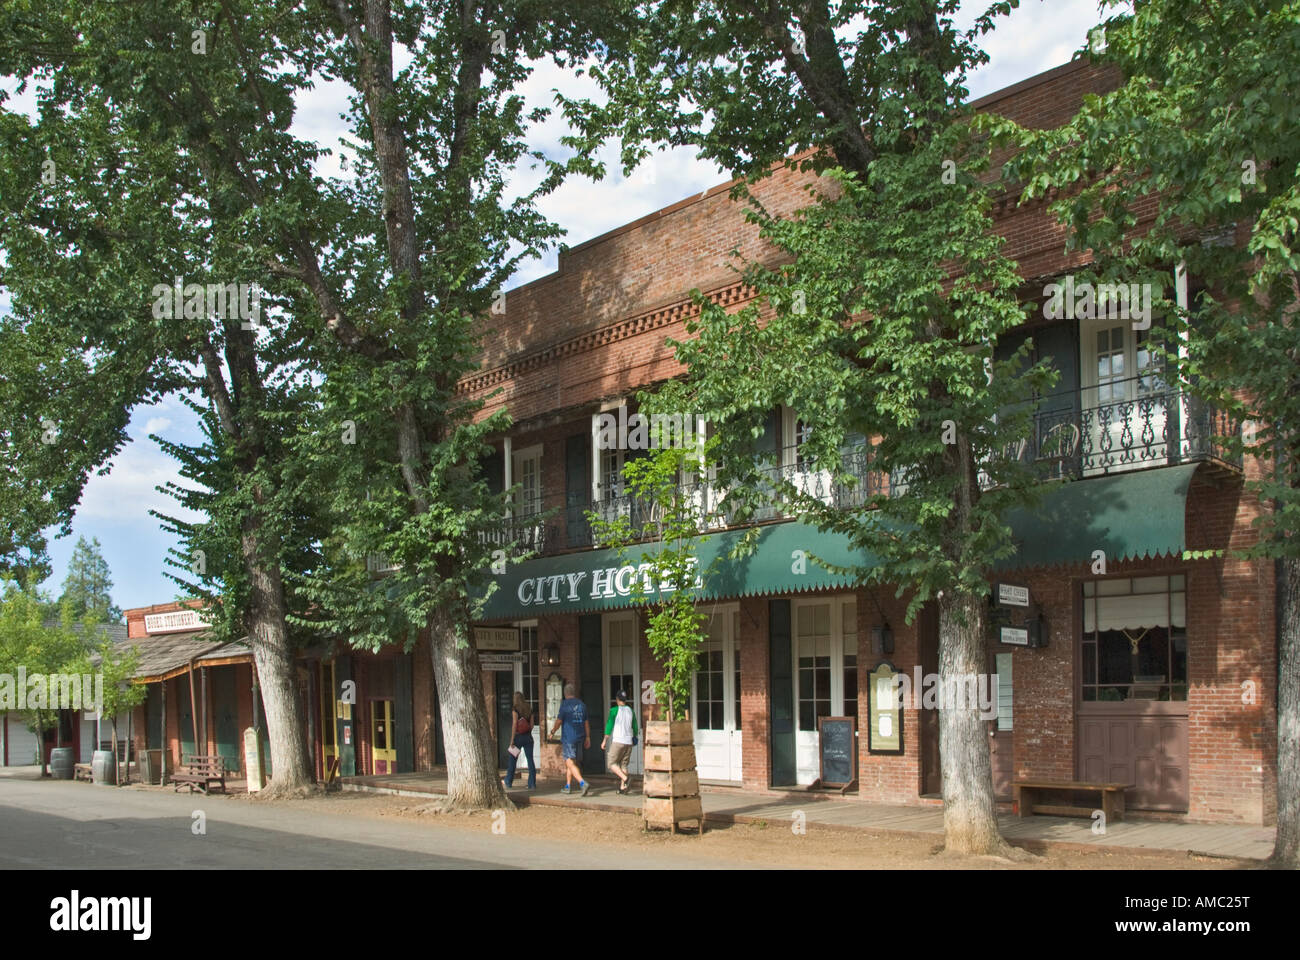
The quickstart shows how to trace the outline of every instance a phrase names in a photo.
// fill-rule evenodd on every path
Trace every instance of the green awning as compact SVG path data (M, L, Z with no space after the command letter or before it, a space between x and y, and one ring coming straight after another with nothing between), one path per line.
M1045 494L1037 508L1012 510L1009 519L1018 553L996 565L997 570L1091 562L1095 551L1103 550L1108 563L1159 556L1180 556L1184 548L1186 499L1194 464L1122 473L1061 484ZM794 594L852 586L851 577L829 573L814 557L841 567L868 566L871 558L852 548L845 534L820 531L803 521L795 520L760 527L754 552L734 561L729 555L746 530L725 531L708 536L698 549L698 562L703 569L718 561L699 596L703 600ZM480 613L480 621L516 620L555 614L617 610L635 605L632 589L642 557L658 548L649 543L630 548L625 558L609 547L529 560L508 566L505 573L492 578L497 586Z
M1167 556L1180 557L1185 547L1186 498L1196 464L1138 470L1066 483L1047 493L1033 510L1018 509L1011 512L1009 518L1018 553L998 564L999 570L1091 562L1095 551L1103 550L1107 562Z
M702 600L798 593L849 586L852 578L831 573L812 558L819 557L832 564L846 566L862 564L862 554L853 550L844 534L822 532L798 520L761 526L754 552L736 561L728 557L745 530L724 531L707 537L696 554L701 569L718 561L699 596ZM631 547L623 559L615 549L598 549L535 559L509 566L504 574L494 577L497 588L484 605L481 621L529 618L554 614L624 609L636 604L631 592L640 558L658 548L653 543Z

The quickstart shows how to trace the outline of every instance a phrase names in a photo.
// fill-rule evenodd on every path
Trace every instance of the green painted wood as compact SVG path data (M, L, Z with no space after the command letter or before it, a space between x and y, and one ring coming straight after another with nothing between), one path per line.
M394 692L393 725L394 744L397 755L397 772L410 772L414 770L413 674L412 657L410 653L399 655L394 662Z
M242 760L242 738L238 721L238 704L234 666L209 667L209 692L214 722L214 735L216 742L216 755L224 760L226 773L235 774L240 771Z
M592 735L590 748L584 752L583 767L584 775L605 772L604 754L599 748L600 737L603 733L601 705L605 702L603 673L604 669L602 648L601 615L587 615L579 618L579 673L581 681L578 687L580 696L587 707Z
M769 649L771 729L771 786L794 785L796 777L793 673L791 639L791 602L787 599L774 599L769 601Z

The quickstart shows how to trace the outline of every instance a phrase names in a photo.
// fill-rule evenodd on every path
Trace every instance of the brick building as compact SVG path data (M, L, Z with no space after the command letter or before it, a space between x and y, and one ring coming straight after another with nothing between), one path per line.
M1130 808L1200 820L1269 823L1275 808L1276 660L1273 565L1264 561L1183 560L1184 551L1246 546L1261 505L1242 489L1243 464L1229 462L1213 440L1230 425L1159 378L1143 332L1124 320L1078 320L1033 321L1024 331L1062 373L1057 394L1039 400L1033 436L1020 453L1077 482L1055 486L1038 512L1012 523L1021 551L999 575L1028 591L1028 607L1009 609L1011 631L988 641L988 672L997 674L996 718L989 721L998 794L1007 798L1012 777L1133 781ZM510 691L522 688L550 721L559 682L573 681L598 719L618 686L637 691L661 675L644 642L644 619L629 595L637 571L594 543L585 512L635 517L639 506L624 492L620 469L634 451L599 449L599 416L632 408L635 393L683 374L665 338L684 339L692 287L735 309L750 296L729 265L733 247L749 258L770 257L723 184L562 252L557 272L507 293L505 315L492 317L480 370L463 383L464 391L509 409L514 425L486 469L502 489L521 484L510 526L537 554L499 576L479 633L485 683L504 757ZM897 751L873 750L866 731L872 703L867 675L883 661L908 676L937 672L937 616L929 608L910 626L892 592L858 588L810 563L797 573L789 558L801 547L832 559L847 546L789 516L765 519L758 553L743 567L724 568L704 596L709 632L692 702L701 778L763 791L810 785L818 776L818 718L858 718L857 798L920 803L940 793L936 711L904 708ZM977 104L1031 126L1050 127L1072 116L1083 94L1114 82L1090 64L1076 61L990 95ZM1064 234L1041 205L1006 206L997 220L1031 292L1086 262L1086 254L1064 255ZM823 496L850 498L801 460L799 411L775 409L758 449L776 453L783 475ZM768 208L788 212L805 200L806 175L781 170L756 188ZM543 774L560 771L559 749L537 730ZM738 532L722 525L704 550L721 555ZM602 770L604 758L593 748L585 766ZM1106 553L1106 573L1094 573L1097 549Z

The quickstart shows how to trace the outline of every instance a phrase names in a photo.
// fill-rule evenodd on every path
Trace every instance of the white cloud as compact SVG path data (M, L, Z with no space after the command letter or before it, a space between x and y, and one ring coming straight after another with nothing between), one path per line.
M153 417L146 422L144 430L145 434L157 434L171 426L172 420L166 417Z
M176 462L166 455L152 442L130 442L113 460L106 475L94 475L87 482L76 515L79 521L88 520L100 521L107 525L130 527L140 524L157 525L158 521L148 513L151 508L184 520L203 520L202 515L183 509L173 498L155 488L170 481L181 483Z

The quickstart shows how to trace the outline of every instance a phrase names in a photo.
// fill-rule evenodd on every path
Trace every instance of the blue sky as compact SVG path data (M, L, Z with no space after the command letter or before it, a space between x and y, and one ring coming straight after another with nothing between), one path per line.
M175 502L155 488L178 478L174 464L147 435L153 432L173 441L196 442L200 436L192 413L173 397L160 403L135 410L128 429L132 440L111 463L105 476L93 476L87 484L69 537L51 540L50 552L54 573L45 586L57 595L78 534L99 539L114 580L113 599L123 609L175 599L177 587L163 576L168 549L175 539L162 531L148 510L174 511ZM687 150L673 151L656 157L652 177L638 171L626 180L619 171L614 149L606 153L611 175L599 183L576 179L541 201L541 210L565 228L569 245L582 242L727 179L717 167L697 161ZM1085 44L1087 30L1099 20L1097 0L1022 0L1022 4L986 43L992 62L972 78L971 95L976 98L1066 62ZM345 105L342 87L321 86L300 101L294 129L301 135L334 146L345 127L338 117ZM533 103L550 105L552 88L573 95L596 95L595 84L548 67L537 69L526 90ZM558 256L554 252L524 265L515 277L515 285L555 271ZM562 123L555 118L538 131L537 146L558 153ZM961 23L967 24L989 4L987 0L964 3ZM522 169L517 176L518 189L527 189L534 174ZM9 101L10 108L30 108L30 96ZM321 173L338 173L336 159L322 164ZM4 294L0 290L0 311L7 309Z

